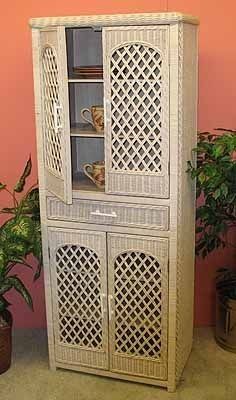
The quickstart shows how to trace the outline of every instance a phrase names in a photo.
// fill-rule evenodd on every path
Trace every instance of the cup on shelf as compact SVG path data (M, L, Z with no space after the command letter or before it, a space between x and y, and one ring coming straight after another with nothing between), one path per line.
M90 178L98 188L103 189L105 186L105 163L102 159L102 161L96 161L91 164L89 163L83 165L83 170L86 176L88 176L89 180Z
M81 116L83 120L90 123L95 129L98 133L100 133L104 131L104 107L101 105L93 105L92 107L91 105L91 109L87 108L85 108L81 110ZM87 118L89 117L84 114L89 114L90 118Z

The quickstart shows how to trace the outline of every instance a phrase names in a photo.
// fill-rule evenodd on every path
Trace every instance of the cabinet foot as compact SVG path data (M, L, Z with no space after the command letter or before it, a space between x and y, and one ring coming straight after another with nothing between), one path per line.
M176 384L175 383L173 384L169 384L167 385L167 389L168 393L172 393L176 392Z

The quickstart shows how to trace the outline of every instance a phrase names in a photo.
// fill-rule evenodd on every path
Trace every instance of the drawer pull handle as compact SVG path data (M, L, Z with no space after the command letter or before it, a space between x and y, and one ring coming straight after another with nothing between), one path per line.
M101 212L97 209L96 211L90 212L90 215L98 216L103 217L108 217L117 218L117 214L114 211L110 213L103 213Z

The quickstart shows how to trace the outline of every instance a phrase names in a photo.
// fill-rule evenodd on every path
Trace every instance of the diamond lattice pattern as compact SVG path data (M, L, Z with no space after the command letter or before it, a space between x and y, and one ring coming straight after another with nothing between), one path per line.
M80 247L73 245L67 245L60 247L57 251L56 258L57 283L59 318L59 328L60 342L64 344L70 344L79 346L85 348L102 348L102 319L100 293L100 262L96 253L91 249L84 247Z
M162 171L162 161L161 114L162 110L161 105L161 70L162 62L161 57L157 50L142 44L130 44L114 50L111 56L111 120L112 142L112 170L138 172L157 173Z
M131 251L120 254L115 261L115 334L116 352L150 358L159 358L161 350L161 312L162 304L161 269L159 264L153 256L136 251Z
M56 54L54 49L50 47L45 47L42 57L44 92L44 120L45 124L44 128L45 132L45 159L46 165L52 172L58 176L62 176L62 167L61 150L62 146L61 139L62 141L60 128L56 134L55 128L54 113L54 106L59 104L59 86L57 58ZM60 109L57 109L57 119L59 126L61 123L61 114Z

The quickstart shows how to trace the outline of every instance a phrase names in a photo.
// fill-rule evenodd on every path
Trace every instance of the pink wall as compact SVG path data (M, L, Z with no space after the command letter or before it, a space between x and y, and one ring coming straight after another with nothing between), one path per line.
M25 0L13 0L9 2L3 2L1 6L1 55L0 78L1 82L0 111L1 136L0 157L0 181L7 182L13 186L30 152L32 156L34 169L31 181L36 181L36 159L33 90L31 48L31 39L28 24L29 18L43 16L138 12L179 11L199 16L200 20L199 57L199 129L204 130L220 126L229 127L235 127L236 81L235 76L236 54L234 47L235 30L234 17L236 6L234 0L228 0L227 5L223 2L197 0L94 0L87 2L56 0L43 0L39 1ZM205 260L197 259L196 268L195 325L211 325L214 321L214 271L224 263L233 263L235 259L233 251L215 253ZM35 309L34 314L25 306L18 295L10 294L9 299L13 302L12 310L14 314L15 325L19 327L40 327L45 325L45 315L43 285L42 277L33 285L28 269L26 273L20 272L26 284L32 291ZM0 193L0 206L6 206L9 202L7 196ZM18 267L19 272L23 268Z

